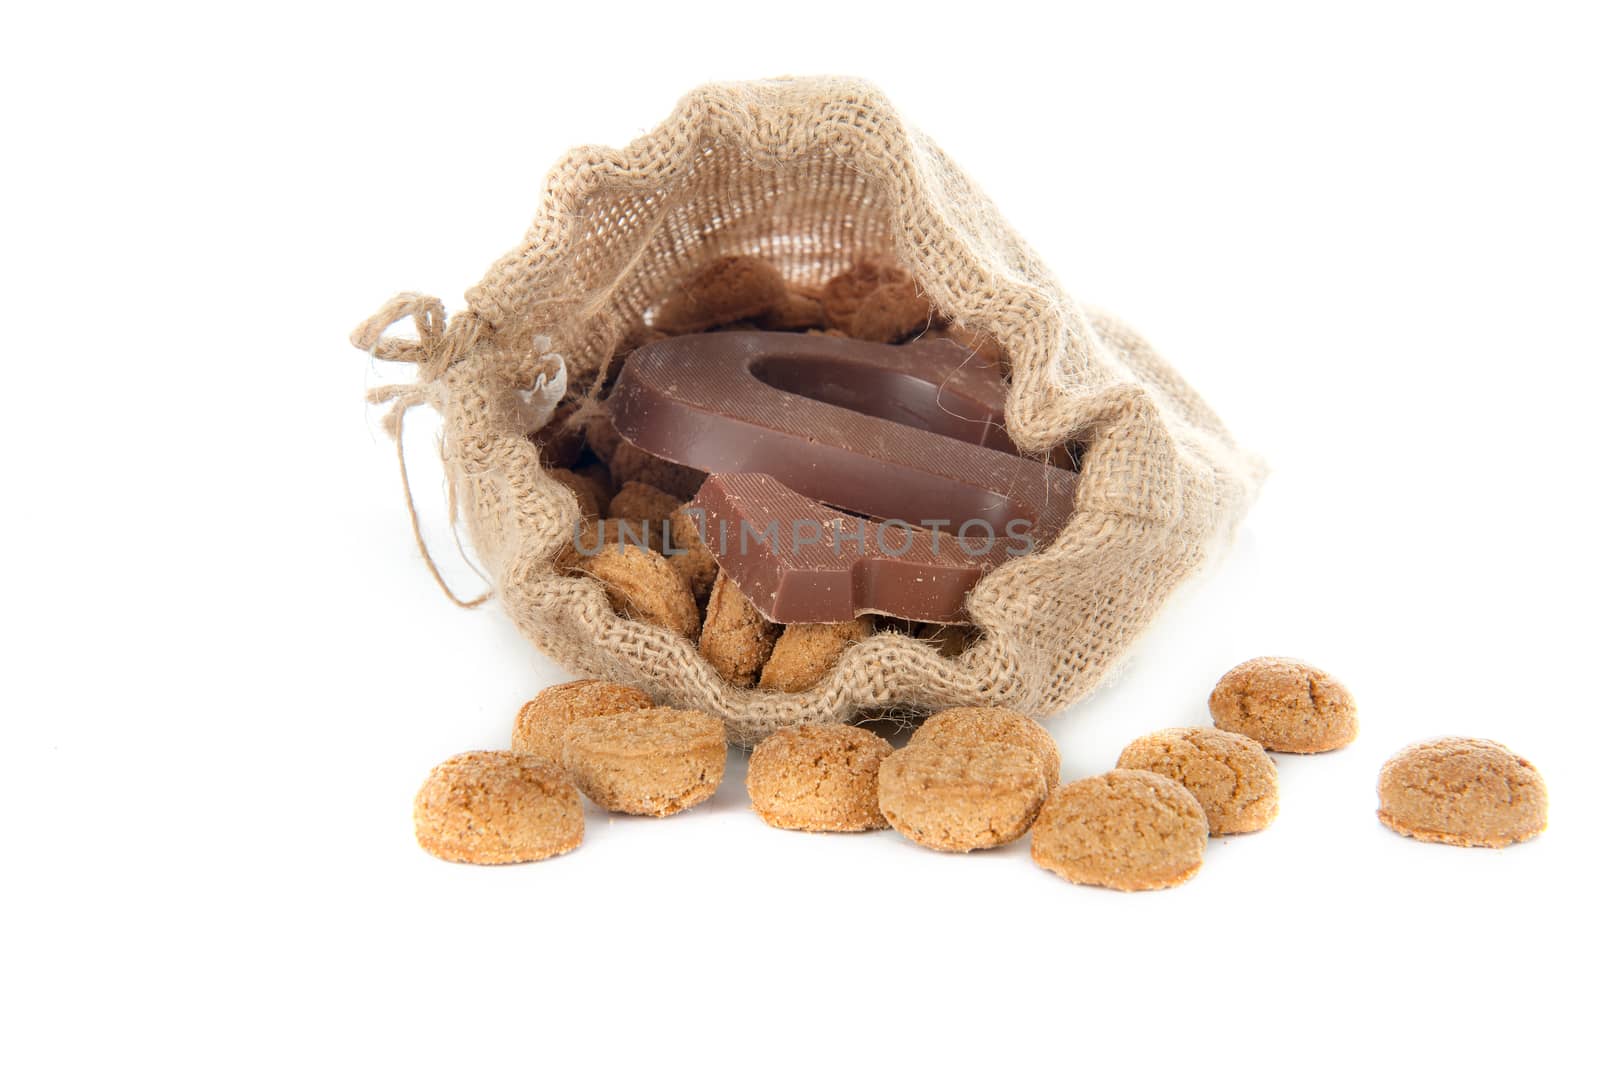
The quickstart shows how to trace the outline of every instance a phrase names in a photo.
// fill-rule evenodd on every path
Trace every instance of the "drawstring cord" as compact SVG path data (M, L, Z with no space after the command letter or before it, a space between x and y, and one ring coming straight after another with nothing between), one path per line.
M493 598L493 586L472 599L461 599L449 585L434 560L423 535L408 472L403 431L405 416L412 408L425 403L437 406L438 382L450 365L471 349L479 335L480 323L471 311L456 317L446 328L444 306L436 297L404 292L390 300L351 334L351 344L382 360L414 363L418 369L416 383L375 387L366 394L369 404L390 404L382 420L383 429L394 439L405 503L413 535L424 562L435 583L455 605L469 610ZM457 505L454 483L447 484L447 518L461 555L471 567L457 530ZM389 327L410 315L419 335L414 339L382 336Z

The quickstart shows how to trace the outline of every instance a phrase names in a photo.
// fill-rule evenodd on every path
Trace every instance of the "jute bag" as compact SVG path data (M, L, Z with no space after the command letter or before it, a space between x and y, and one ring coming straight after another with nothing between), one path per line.
M1091 693L1180 583L1227 543L1262 474L1197 394L1139 337L1116 320L1080 307L958 168L900 117L877 89L856 80L827 78L708 85L688 95L661 126L623 149L576 148L549 175L535 220L521 245L494 265L448 324L438 299L400 295L358 329L351 340L379 358L417 363L417 383L375 390L373 401L393 403L386 425L397 435L406 409L425 401L440 412L451 505L507 614L532 644L574 673L640 686L663 703L713 711L727 720L731 738L748 745L779 727L977 703L1003 704L1042 717ZM991 571L970 594L969 613L983 637L957 659L909 636L883 631L851 647L815 689L796 694L737 689L724 683L687 639L615 613L595 579L558 573L552 563L572 534L577 512L572 494L545 474L528 434L543 424L563 392L596 378L618 347L683 280L721 256L756 255L775 263L791 281L817 287L865 254L889 254L906 266L943 317L998 339L1013 364L1006 425L1020 448L1041 453L1070 440L1084 449L1077 509L1055 542ZM389 326L410 316L417 339L383 336Z

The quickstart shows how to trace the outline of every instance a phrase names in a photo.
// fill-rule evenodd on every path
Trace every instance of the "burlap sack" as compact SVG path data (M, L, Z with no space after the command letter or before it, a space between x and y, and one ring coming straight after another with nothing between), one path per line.
M372 399L394 403L388 425L397 432L406 408L427 401L443 415L442 450L456 511L505 611L530 642L571 671L640 686L665 703L718 712L734 738L747 744L784 725L873 716L896 709L998 702L1039 716L1056 712L1094 690L1180 582L1227 542L1254 493L1261 471L1200 398L1143 340L1119 322L1078 306L978 189L870 85L843 78L706 85L686 97L663 125L622 149L576 148L549 174L538 213L521 246L494 265L447 326L437 299L399 296L357 331L352 341L378 357L417 362L418 384L377 390ZM909 268L940 313L962 326L993 334L1013 360L1006 424L1019 446L1043 452L1064 441L1080 441L1085 451L1076 514L1054 544L995 569L973 590L968 611L984 637L960 658L947 658L917 639L884 632L850 648L823 682L801 695L737 689L725 684L685 638L615 614L597 581L555 573L551 562L570 538L576 513L572 495L545 475L527 433L543 423L567 379L582 382L687 277L720 256L752 253L774 262L793 281L818 286L866 253L891 254ZM408 315L416 319L417 340L382 337L384 329Z

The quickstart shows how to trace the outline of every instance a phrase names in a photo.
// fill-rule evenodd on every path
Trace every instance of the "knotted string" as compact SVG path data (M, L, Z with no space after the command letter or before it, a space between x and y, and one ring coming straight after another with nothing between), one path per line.
M419 368L416 383L380 386L367 392L369 404L390 404L382 420L383 428L395 441L405 503L413 535L427 569L440 589L456 605L470 610L493 598L493 587L471 599L462 599L451 589L432 557L422 532L409 477L403 434L404 418L411 408L426 403L435 404L440 379L451 364L469 351L479 335L479 321L470 311L458 316L446 327L443 305L436 297L404 292L390 300L351 334L351 343L379 359L414 363ZM447 480L447 517L462 558L471 566L457 531L457 505L454 485ZM414 320L418 335L415 339L382 336L386 329L408 315Z
M418 381L424 383L435 381L458 359L470 351L478 340L482 324L476 314L470 310L458 315L447 324L442 302L435 297L414 293L401 293L392 298L353 332L350 339L353 345L382 360L415 363L418 368ZM388 328L407 316L412 318L418 335L415 339L382 336Z

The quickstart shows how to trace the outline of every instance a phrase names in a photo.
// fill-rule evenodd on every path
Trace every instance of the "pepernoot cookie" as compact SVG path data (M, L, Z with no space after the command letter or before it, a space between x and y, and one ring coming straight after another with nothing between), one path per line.
M832 668L847 647L871 635L871 622L864 617L835 624L797 624L786 626L775 643L760 676L759 687L763 689L790 692L806 691L815 686Z
M1032 855L1036 863L1072 882L1131 891L1171 887L1190 879L1202 865L1208 833L1205 811L1190 791L1168 777L1140 770L1117 769L1103 775L1071 782L1058 788L1045 803L1033 827Z
M894 342L931 325L934 316L931 305L918 289L911 275L901 267L888 260L870 258L859 261L849 270L832 278L821 293L821 304L826 326L858 339L877 342Z
M1346 688L1324 671L1294 659L1262 656L1233 667L1218 682L1209 699L1210 712L1217 727L1251 737L1270 750L1292 753L1320 753L1344 747L1356 738L1358 726L1356 705Z
M685 579L698 602L703 603L707 601L720 570L716 559L701 537L701 524L704 520L703 511L687 504L671 513L668 525L668 538L663 547L669 562Z
M521 707L516 717L511 744L512 751L542 758L559 766L566 729L576 720L654 706L654 701L640 689L598 680L578 680L549 687Z
M596 804L611 811L662 817L685 810L711 797L723 777L727 751L724 727L719 719L699 711L654 707L577 720L566 729L562 761L579 789Z
M1213 728L1182 727L1160 730L1131 742L1123 751L1117 762L1118 769L1145 770L1170 778L1190 790L1205 810L1211 836L1255 832L1271 824L1278 812L1278 778L1275 764L1260 744L1246 736Z
M598 519L602 506L596 484L572 470L559 468L545 471L548 476L572 492L577 500L581 520L589 521Z
M699 643L699 651L725 681L737 687L748 687L756 680L773 649L779 627L762 616L728 576L721 572L717 577L707 605Z
M810 294L791 290L780 303L756 319L756 325L765 330L788 331L804 331L824 325L824 317L819 297Z
M596 521L585 522L577 531L574 543L582 555L593 555L602 547L608 545L632 545L653 550L657 542L649 525L638 521L618 518L607 518Z
M613 482L620 485L632 481L642 482L681 499L688 499L694 496L707 476L704 472L676 464L649 454L618 435L606 464Z
M682 500L644 482L630 481L621 486L607 504L606 518L636 521L644 524L658 534L668 522L673 512L682 505Z
M952 708L933 714L914 732L909 744L934 741L962 745L982 743L1001 743L1019 747L1034 757L1048 787L1053 789L1059 782L1060 760L1059 750L1050 734L1036 722L1022 714L1002 708L977 706Z
M592 556L578 558L577 567L604 583L613 608L623 615L670 630L692 640L699 635L700 618L693 596L684 580L660 554L629 544L601 546Z
M650 549L654 546L648 527L636 522L619 519L586 520L575 529L572 541L562 548L555 559L554 566L560 572L569 574L586 572L585 563L608 545L616 546L627 545Z
M1533 838L1546 828L1548 797L1542 777L1534 766L1499 743L1482 739L1451 737L1418 743L1404 748L1385 763L1379 775L1380 821L1394 831L1424 841L1475 847L1501 847Z
M765 260L748 256L732 256L717 260L684 282L676 293L665 302L655 316L654 327L669 334L701 332L742 320L760 317L787 303L786 284L777 269Z
M755 810L767 824L777 828L816 832L858 832L889 827L878 806L878 774L881 762L894 750L887 740L865 729L843 724L799 725L779 730L757 744L750 757L746 785Z
M1049 792L1036 755L1022 747L1001 743L963 743L926 742L909 744L885 757L880 767L878 785L879 809L890 825L913 842L935 850L957 853L1000 846L1025 834Z
M431 854L445 860L475 864L505 864L540 860L570 851L582 843L584 828L582 804L572 783L561 770L538 757L503 751L476 751L455 756L433 768L416 797L412 814L418 843Z

